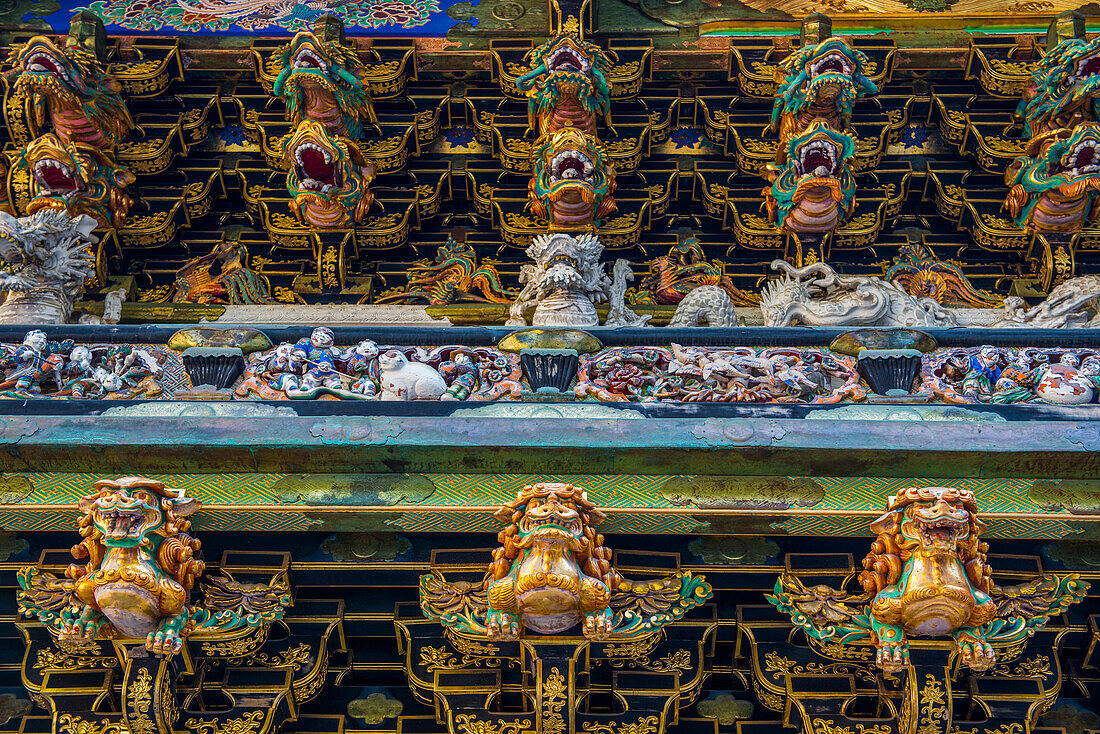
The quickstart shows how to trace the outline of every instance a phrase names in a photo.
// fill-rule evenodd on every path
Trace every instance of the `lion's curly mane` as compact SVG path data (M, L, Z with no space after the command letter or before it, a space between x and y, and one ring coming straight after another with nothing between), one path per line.
M501 546L494 551L489 573L490 580L498 580L508 575L520 552L517 543L520 523L525 513L528 502L533 498L553 494L564 500L572 500L580 517L583 531L583 549L576 554L576 560L584 573L601 581L613 590L619 586L621 578L611 565L611 550L604 546L604 536L593 528L606 517L588 498L585 491L573 485L552 483L540 483L526 486L518 493L516 499L506 504L496 513L497 517L510 523L497 535Z
M878 535L862 564L864 569L858 578L865 592L873 595L900 581L904 565L912 555L911 543L901 533L901 523L906 509L918 502L934 502L941 497L950 504L960 506L969 513L969 532L966 539L957 543L958 558L963 565L968 579L974 588L987 593L991 592L993 584L987 558L988 545L978 537L985 526L977 517L977 506L972 492L953 488L910 488L898 492L891 500L888 511L870 526Z

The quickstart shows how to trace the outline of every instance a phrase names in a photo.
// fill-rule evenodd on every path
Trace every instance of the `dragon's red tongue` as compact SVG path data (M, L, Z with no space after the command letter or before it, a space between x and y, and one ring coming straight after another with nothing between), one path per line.
M1080 168L1089 164L1095 159L1095 148L1087 147L1079 151L1073 167Z
M301 153L301 161L303 170L307 177L326 184L335 184L335 178L333 166L326 162L323 154L313 149L307 149Z
M580 160L573 158L569 158L562 162L560 167L560 171L563 178L566 177L566 172L572 170L576 172L573 177L578 178L583 177L583 165Z
M39 175L43 181L50 189L57 190L77 189L75 180L58 167L50 165L44 166Z
M556 69L565 70L579 70L582 68L582 64L576 56L570 52L566 51L561 53L556 60L554 65Z
M1082 66L1080 70L1079 76L1086 76L1098 73L1100 73L1100 56L1094 56L1086 61Z
M805 161L807 171L812 172L821 167L825 167L831 171L832 167L832 160L822 149L816 149L807 154Z
M45 56L40 56L34 59L34 64L41 67L47 72L55 74L59 72L59 70L53 60Z

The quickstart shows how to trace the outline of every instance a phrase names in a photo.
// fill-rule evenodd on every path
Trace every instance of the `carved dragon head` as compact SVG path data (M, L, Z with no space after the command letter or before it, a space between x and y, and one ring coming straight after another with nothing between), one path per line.
M859 580L867 593L874 594L900 581L905 563L916 553L933 556L952 555L961 562L971 583L975 588L988 593L992 588L991 572L986 561L987 546L979 537L985 526L978 518L975 497L969 490L938 487L902 489L889 500L887 512L871 524L871 530L879 535L864 560Z
M368 191L369 182L374 178L375 168L365 160L357 145L352 141L332 135L324 125L312 120L303 120L292 134L283 139L284 162L289 168L287 176L288 191L293 199L291 208L302 221L323 228L341 227L362 221L368 212L374 196Z
M1100 185L1100 123L1082 123L1071 130L1063 129L1043 133L1031 141L1026 155L1018 158L1006 172L1006 181L1011 187L1005 206L1022 228L1037 231L1066 231L1078 229L1094 217L1093 208ZM1043 195L1051 195L1063 200L1084 199L1073 215L1063 215L1056 211L1045 211L1045 207L1039 205Z
M30 172L32 198L27 207L27 213L32 214L41 209L54 209L73 215L86 214L95 218L101 227L120 227L133 202L123 189L137 180L127 169L119 166L98 148L82 143L71 142L66 145L55 134L49 133L32 141L20 154L18 165L26 167Z
M773 108L772 123L781 122L780 140L784 141L798 132L797 116L813 106L817 115L828 118L833 127L839 130L848 130L855 101L866 96L877 94L879 87L864 74L869 62L866 55L837 38L830 38L816 45L800 48L785 59L775 72L779 83Z
M105 547L135 547L141 544L148 535L155 534L165 537L173 537L189 528L190 523L186 518L200 508L201 504L198 500L184 496L183 492L166 488L163 482L140 477L123 477L116 480L100 480L93 485L94 493L78 500L78 509L85 516L81 521L81 529L97 535Z
M0 269L0 290L25 291L48 285L63 287L73 293L80 292L84 279L94 276L94 255L90 246L97 241L92 233L97 225L96 220L86 216L73 217L64 212L51 209L43 209L20 219L0 211L0 258L6 265Z
M824 263L815 263L800 269L780 259L771 263L772 268L782 271L780 276L768 282L761 291L761 305L765 326L788 326L792 321L793 312L803 308L810 304L836 282L837 275L830 266Z
M13 92L29 99L37 112L36 126L41 126L47 101L67 107L74 107L82 111L85 118L95 124L102 132L108 148L114 147L134 126L125 102L120 94L121 86L105 69L92 52L78 46L60 47L45 36L35 36L9 55L8 63L12 68L7 74L13 81ZM64 131L56 130L58 134L64 135Z
M570 484L544 482L526 486L517 493L516 499L504 505L494 515L502 521L510 524L497 535L501 546L494 553L490 573L496 580L510 574L514 562L522 551L536 544L564 547L569 554L574 555L579 565L587 574L603 581L612 589L618 586L619 576L610 566L611 551L604 547L604 537L595 531L595 526L604 520L606 516L588 499L584 489Z
M596 302L606 300L606 290L610 285L610 280L598 261L604 248L596 236L587 234L575 236L564 233L537 235L525 252L535 263L532 275L538 284L538 290L544 294L559 290L586 294Z
M596 138L568 125L560 130L541 136L531 152L532 176L529 185L529 206L536 216L550 220L552 229L582 229L595 225L598 220L614 212L616 208L612 195L615 185L614 168L609 164L606 151Z
M363 67L355 49L335 41L322 41L310 32L299 32L290 43L276 50L267 64L275 78L274 93L285 101L289 118L295 126L302 121L311 90L330 93L335 100L343 129L333 132L343 132L354 141L361 136L363 120L373 120L373 114L369 86L363 79Z
M1072 126L1079 121L1092 121L1100 119L1100 39L1071 38L1062 42L1038 62L1017 111L1024 118L1026 131L1032 138L1044 132Z
M597 115L606 115L610 109L610 71L614 62L614 57L596 45L581 40L571 34L562 34L548 41L529 52L528 59L532 70L517 81L518 86L527 91L531 114L541 117L552 111L563 97L574 96L585 111Z
M822 232L835 230L854 209L856 184L851 171L852 159L855 152L855 142L850 135L834 131L826 120L818 119L799 134L791 139L779 155L777 164L768 168L772 184L765 194L769 218L778 228L791 232ZM789 217L793 209L801 202L806 202L805 210L795 217Z

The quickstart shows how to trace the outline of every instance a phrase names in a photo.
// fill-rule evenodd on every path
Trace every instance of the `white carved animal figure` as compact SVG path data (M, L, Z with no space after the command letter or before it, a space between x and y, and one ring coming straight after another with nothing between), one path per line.
M17 218L0 211L0 292L8 291L0 306L0 324L60 324L69 322L74 302L83 295L85 280L94 275L94 257L91 246L99 240L92 234L97 220L84 215L73 217L57 210L43 209L28 217Z
M680 303L669 323L669 327L694 327L705 321L708 327L737 327L737 315L729 295L720 286L704 285L695 288L688 293Z
M639 315L626 306L625 297L628 282L634 280L634 276L628 260L618 258L613 267L613 276L608 298L610 308L604 326L615 327L642 327L652 318L648 315Z
M392 401L403 400L439 400L446 390L447 386L442 376L431 366L421 363L408 361L404 354L396 351L389 351L379 356L379 362L381 391L379 399Z
M1073 278L1052 289L1044 301L1029 309L1021 298L1014 296L1007 297L1004 302L1005 316L992 326L996 328L1022 327L1037 328L1100 328L1100 308L1096 307L1100 299L1100 276L1087 275Z
M846 327L865 326L893 327L957 326L956 316L928 297L916 297L879 278L864 276L847 276L838 274L826 263L820 262L801 268L796 268L781 259L771 262L772 268L784 273L764 287L761 294L761 308L765 326L778 327L794 325Z
M560 232L535 236L525 253L535 262L522 266L520 280L525 286L510 309L507 326L526 326L525 311L532 306L536 306L531 325L569 328L582 328L600 325L594 304L605 301L612 282L598 261L603 249L597 236L589 234L574 235Z

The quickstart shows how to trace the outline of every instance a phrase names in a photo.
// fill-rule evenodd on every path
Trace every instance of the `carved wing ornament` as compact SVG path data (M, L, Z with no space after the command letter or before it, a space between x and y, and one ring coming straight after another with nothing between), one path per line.
M1021 584L994 588L991 596L997 608L998 618L1007 619L1014 617L1031 618L1042 615L1049 617L1063 612L1087 592L1088 584L1074 575L1068 576L1047 573Z
M240 583L227 574L223 576L208 576L204 583L200 584L207 607L219 615L239 615L250 627L262 623L267 623L281 619L283 612L290 605L291 599L289 585L284 578L278 578L272 584Z
M871 595L864 593L854 595L844 591L839 591L826 585L805 586L797 576L789 574L783 574L776 583L776 595L782 595L792 609L797 611L801 617L814 625L822 628L839 625L849 625L856 628L870 629L863 608L871 600Z
M490 580L487 576L481 583L461 582L450 583L439 573L420 577L420 603L424 614L430 618L436 619L446 626L455 628L470 634L485 634L484 622L488 607L486 592Z

